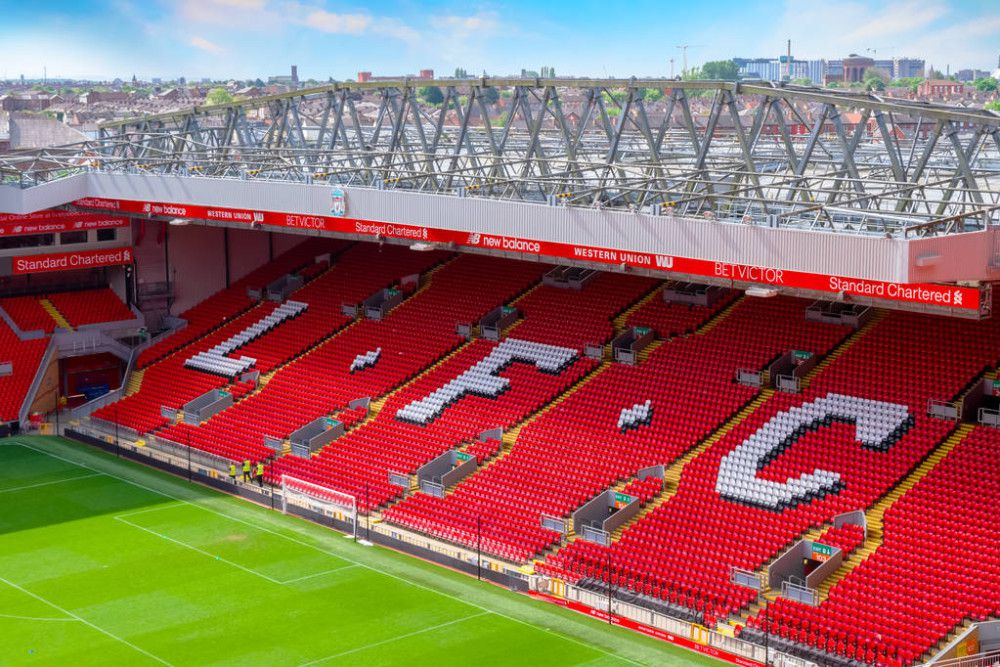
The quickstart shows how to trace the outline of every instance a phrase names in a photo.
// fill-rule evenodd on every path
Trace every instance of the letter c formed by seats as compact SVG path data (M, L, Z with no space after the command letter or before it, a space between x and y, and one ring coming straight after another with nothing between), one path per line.
M887 452L914 424L914 418L904 405L831 393L826 396L776 414L721 460L715 490L726 500L777 512L816 500L832 493L838 493L844 486L839 473L820 469L783 482L762 479L757 476L767 465L806 434L837 422L855 424L856 438L864 448L880 452Z

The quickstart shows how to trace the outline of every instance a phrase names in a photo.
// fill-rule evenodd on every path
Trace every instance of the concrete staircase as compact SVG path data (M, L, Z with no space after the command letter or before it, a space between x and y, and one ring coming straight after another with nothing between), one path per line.
M137 371L133 371L129 377L124 390L124 396L130 396L140 391L146 369L142 369Z
M719 312L702 325L696 333L701 334L707 333L717 326L729 316L737 308L742 304L747 297L741 296L728 306Z
M884 515L889 508L922 479L974 429L973 425L961 424L928 456L905 478L877 502L866 512L867 536L865 540L843 563L840 568L824 581L818 589L820 601L826 600L832 587L847 576L859 565L876 551L883 541Z
M812 380L854 345L885 318L887 311L878 310L869 321L848 336L841 344L836 347L819 362L802 380L802 388L804 389L810 385Z
M71 325L50 300L46 298L43 298L38 301L42 307L56 323L59 327L69 331L74 330Z

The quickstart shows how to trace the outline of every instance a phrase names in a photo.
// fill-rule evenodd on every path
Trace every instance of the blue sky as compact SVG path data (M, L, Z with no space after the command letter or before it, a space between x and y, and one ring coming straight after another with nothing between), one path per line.
M688 64L735 56L771 56L785 51L785 40L791 37L796 58L840 57L873 48L879 56L922 56L938 69L972 67L994 70L1000 55L1000 0L741 0L661 1L522 0L487 2L390 0L374 3L357 0L0 0L0 78L40 77L45 66L50 77L128 78L173 77L253 78L285 73L296 62L301 78L353 78L360 69L381 74L412 74L427 66L448 75L459 65L475 73L507 74L551 64L558 74L605 76L662 76L681 69L680 44L689 43Z

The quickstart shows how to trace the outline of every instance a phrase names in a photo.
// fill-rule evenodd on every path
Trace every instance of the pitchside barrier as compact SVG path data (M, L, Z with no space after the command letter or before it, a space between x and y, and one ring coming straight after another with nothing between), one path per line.
M763 667L765 656L765 646L731 636L723 626L716 630L676 618L622 599L623 591L611 591L611 616L608 612L609 594L584 589L567 582L534 573L530 565L518 567L466 548L385 523L372 523L369 515L363 523L371 542L496 583L503 586L682 647L743 667ZM350 535L361 532L354 497L307 481L284 477L280 487L233 484L226 475L213 470L199 469L193 479L224 492L259 501L269 497L272 508L276 509L279 497L281 510ZM139 446L127 437L115 442L103 433L73 425L65 430L65 436L181 476L188 476L186 446L184 452L159 450L161 443L153 442L151 446ZM816 663L778 651L772 643L769 665L780 667L819 667ZM960 667L981 667L972 663Z

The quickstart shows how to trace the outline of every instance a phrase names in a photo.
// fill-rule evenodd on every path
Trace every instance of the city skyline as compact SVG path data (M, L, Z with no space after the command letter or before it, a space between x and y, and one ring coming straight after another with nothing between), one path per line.
M380 4L378 11L367 10L361 3L283 0L188 0L133 3L122 0L54 1L40 7L1 0L0 42L8 45L0 65L0 78L127 78L255 78L287 73L289 63L298 64L300 79L353 79L360 69L383 74L413 74L424 67L449 76L456 67L502 75L550 65L558 75L629 76L666 76L683 70L682 44L686 44L689 68L710 60L781 55L789 38L796 59L842 58L852 52L884 59L906 56L921 58L938 70L972 68L994 71L1000 44L1000 6L988 0L904 0L887 6L877 2L853 1L820 5L802 0L771 2L722 0L712 3L712 11L685 3L634 2L628 12L609 12L607 3L585 2L528 3L520 0L472 5L452 1L421 4L400 0Z

